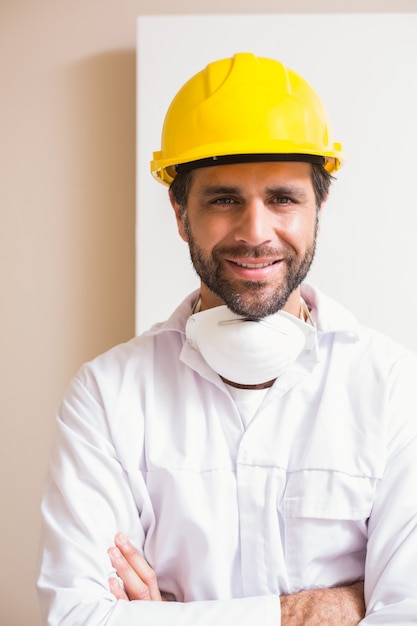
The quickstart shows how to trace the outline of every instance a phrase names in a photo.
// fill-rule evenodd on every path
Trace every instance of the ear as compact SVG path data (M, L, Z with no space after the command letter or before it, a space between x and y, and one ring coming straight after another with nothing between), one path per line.
M318 232L320 231L321 219L322 216L324 211L324 208L329 196L327 195L324 199L320 206L318 207L317 212L318 228Z
M188 242L188 238L185 230L182 215L182 208L175 200L172 193L169 191L169 196L170 202L174 210L176 218L178 230L181 238L186 242Z

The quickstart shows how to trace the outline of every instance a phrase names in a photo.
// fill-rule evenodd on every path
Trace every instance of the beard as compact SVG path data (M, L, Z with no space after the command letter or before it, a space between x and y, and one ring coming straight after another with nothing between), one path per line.
M187 235L191 259L195 270L204 284L225 303L230 310L236 314L251 320L256 320L274 314L283 308L292 292L299 287L309 272L315 255L318 227L317 219L312 239L303 256L299 257L294 249L290 247L284 250L265 245L253 247L242 244L231 247L215 247L211 254L204 252L196 242L191 231L187 216L184 214L184 224ZM259 258L273 258L278 257L284 268L284 275L279 283L272 287L263 281L239 280L228 277L221 259L245 258L249 261Z

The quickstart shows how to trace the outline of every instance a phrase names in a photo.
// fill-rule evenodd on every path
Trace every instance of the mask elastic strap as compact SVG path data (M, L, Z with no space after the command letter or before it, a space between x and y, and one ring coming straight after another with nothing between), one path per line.
M309 324L314 327L315 325L313 320L309 309L307 304L303 298L300 298L301 302L301 312L302 318L304 322Z
M200 312L201 308L201 297L200 295L196 302L192 310L192 314L195 314Z

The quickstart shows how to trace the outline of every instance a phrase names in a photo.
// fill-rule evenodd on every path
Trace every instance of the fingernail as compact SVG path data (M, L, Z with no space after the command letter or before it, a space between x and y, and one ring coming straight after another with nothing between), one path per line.
M126 535L122 533L118 533L117 538L119 542L123 545L128 545L129 541Z
M116 559L117 559L121 558L121 554L120 550L116 547L114 547L109 550L109 552L110 556Z

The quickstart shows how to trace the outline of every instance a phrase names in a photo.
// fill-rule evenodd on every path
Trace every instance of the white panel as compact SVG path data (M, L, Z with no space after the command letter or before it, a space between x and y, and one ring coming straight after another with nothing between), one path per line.
M153 151L160 148L160 133L165 112L174 94L188 78L212 61L243 50L277 58L309 80L323 99L332 120L335 140L341 140L350 159L337 176L322 224L318 252L310 277L318 286L349 307L359 318L417 350L417 334L414 321L417 316L417 295L414 287L416 215L415 151L417 146L417 14L371 14L142 16L138 21L138 120L137 331L141 332L155 322L165 319L188 292L199 284L190 266L187 246L179 239L165 188L154 181L149 173L149 163Z

